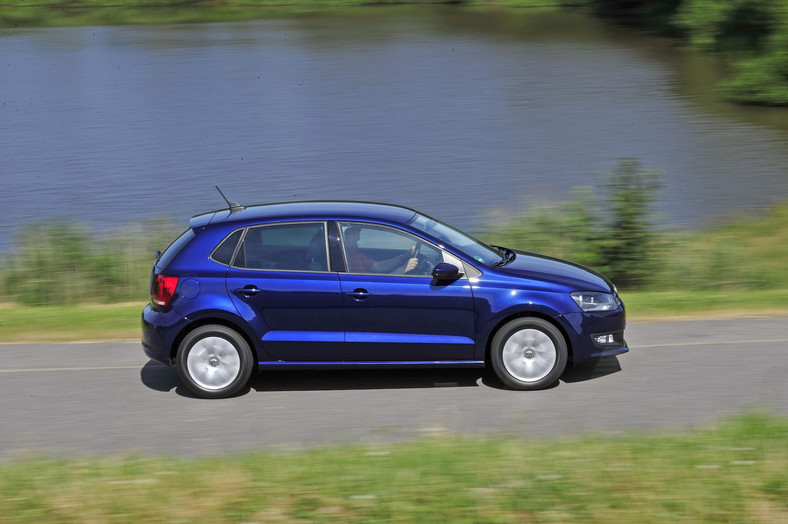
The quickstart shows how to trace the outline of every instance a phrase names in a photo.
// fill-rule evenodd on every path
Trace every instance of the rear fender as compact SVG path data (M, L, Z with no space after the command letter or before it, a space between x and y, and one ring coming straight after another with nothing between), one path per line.
M254 333L243 319L234 314L222 310L214 309L201 311L193 316L186 317L189 322L179 333L176 338L171 349L171 358L174 363L179 345L189 332L201 326L211 324L217 324L225 326L236 331L244 337L252 350L257 362L264 360L271 360L271 358L264 350Z

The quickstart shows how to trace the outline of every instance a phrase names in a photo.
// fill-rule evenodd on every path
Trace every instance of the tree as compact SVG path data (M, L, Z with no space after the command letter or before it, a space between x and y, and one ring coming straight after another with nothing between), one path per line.
M629 288L641 287L649 282L659 263L657 257L659 238L654 222L656 216L652 209L660 187L660 171L644 170L636 159L623 159L618 161L613 172L606 176L600 184L605 193L600 200L604 218L599 240L600 269L619 286Z

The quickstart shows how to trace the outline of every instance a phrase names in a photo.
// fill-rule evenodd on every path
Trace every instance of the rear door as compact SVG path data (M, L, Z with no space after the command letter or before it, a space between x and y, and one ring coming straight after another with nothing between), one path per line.
M255 331L267 353L276 360L297 361L333 361L341 358L344 345L343 317L340 284L337 273L329 271L327 248L327 223L316 221L262 225L247 229L232 266L227 273L227 288L238 311Z

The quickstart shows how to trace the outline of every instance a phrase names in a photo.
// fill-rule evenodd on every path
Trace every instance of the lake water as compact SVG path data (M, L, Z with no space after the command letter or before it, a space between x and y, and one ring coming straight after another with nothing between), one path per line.
M216 24L0 30L0 250L9 249L14 231L25 221L65 216L78 218L100 228L113 228L163 215L183 223L191 215L224 206L213 185L245 204L298 199L357 199L393 202L411 206L469 230L481 226L488 213L567 199L572 186L594 185L597 175L610 171L618 157L639 157L644 167L664 170L659 208L669 224L702 224L740 209L755 208L788 198L788 112L782 109L741 108L720 102L709 89L718 68L712 59L670 47L672 42L646 37L582 15L514 12L482 14L457 8L365 9L357 15L327 15Z

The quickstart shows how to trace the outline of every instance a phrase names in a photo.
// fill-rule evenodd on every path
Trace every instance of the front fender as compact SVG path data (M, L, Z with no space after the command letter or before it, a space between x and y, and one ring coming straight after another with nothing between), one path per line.
M565 331L570 327L563 317L563 311L571 311L572 306L576 307L569 294L540 290L512 289L490 289L478 288L473 290L477 313L476 352L476 357L480 359L484 358L489 341L500 326L510 319L523 316L536 316L549 319L558 324L561 329Z

